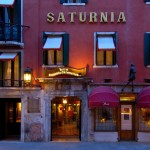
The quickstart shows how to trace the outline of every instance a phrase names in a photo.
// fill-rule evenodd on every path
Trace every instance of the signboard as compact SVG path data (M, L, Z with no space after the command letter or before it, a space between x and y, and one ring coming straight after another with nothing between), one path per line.
M57 68L46 68L45 71L45 77L50 78L55 77L59 77L57 76L62 77L71 77L69 76L76 77L81 77L86 76L86 68L83 68L79 69L68 67L61 67Z
M124 12L114 13L116 12L103 12L99 11L101 12L67 12L69 13L60 12L57 14L52 13L54 12L49 12L47 15L47 22L50 23L56 22L59 23L64 23L68 22L73 23L78 20L78 22L83 23L89 22L90 23L109 23L107 22L114 23L114 22L121 23L125 23L126 21L126 17Z

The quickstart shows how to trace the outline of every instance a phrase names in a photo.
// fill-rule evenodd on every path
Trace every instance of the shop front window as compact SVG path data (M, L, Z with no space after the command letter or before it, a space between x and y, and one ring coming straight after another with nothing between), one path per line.
M116 118L117 114L117 109L115 108L111 108L104 107L100 108L96 108L95 111L95 131L116 131L117 129L117 122L116 124L117 116Z
M150 108L141 108L139 111L139 131L150 131Z

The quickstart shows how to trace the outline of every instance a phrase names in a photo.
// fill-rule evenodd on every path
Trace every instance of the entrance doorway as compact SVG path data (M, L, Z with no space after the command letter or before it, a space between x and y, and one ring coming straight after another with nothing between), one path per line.
M127 104L122 104L121 107L121 134L120 136L122 141L135 141L135 111L134 104L130 103L125 103Z
M0 99L0 111L1 109L0 118L0 140L18 140L20 139L20 135L21 119L21 99L17 99L11 98L13 99L2 98L4 99Z
M79 98L72 96L70 97L56 97L52 100L51 107L52 105L51 112L51 133L52 137L51 140L54 141L56 140L69 141L73 140L78 141L80 140L80 125L81 115L80 113L81 103Z

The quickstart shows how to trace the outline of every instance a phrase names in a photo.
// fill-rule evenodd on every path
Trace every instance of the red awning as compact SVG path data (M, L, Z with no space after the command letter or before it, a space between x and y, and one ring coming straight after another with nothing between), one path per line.
M113 107L118 107L120 102L118 94L111 88L109 87L101 86L99 87L98 87L92 90L88 98L89 108L100 107L104 106Z
M15 2L15 0L0 0L0 7L6 7L13 6Z
M137 106L141 108L145 108L148 107L146 108L150 107L150 86L147 86L149 87L145 87L138 95L137 100Z

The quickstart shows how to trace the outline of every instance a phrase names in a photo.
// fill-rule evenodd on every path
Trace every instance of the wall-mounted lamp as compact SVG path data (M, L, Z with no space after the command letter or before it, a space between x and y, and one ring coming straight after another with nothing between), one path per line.
M37 80L36 81L33 75L33 70L31 68L27 67L26 68L24 71L24 86L29 86L34 87L32 86L40 87L40 85L33 84L32 81L32 76L36 82Z
M28 67L24 70L24 79L25 83L31 83L32 73L32 69Z

